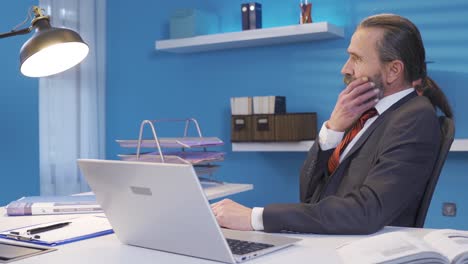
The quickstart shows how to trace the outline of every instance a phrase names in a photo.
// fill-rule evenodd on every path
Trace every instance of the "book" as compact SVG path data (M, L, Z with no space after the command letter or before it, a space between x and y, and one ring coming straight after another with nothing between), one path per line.
M468 231L455 230L451 229L443 229L429 232L423 238L419 238L410 233L400 231L390 232L351 242L341 246L337 250L344 263L357 263L361 264L370 263L395 264L401 264L406 263L411 264L428 263L455 264L468 263Z
M79 196L37 196L23 197L17 200L10 202L6 207L7 215L12 216L42 215L53 214L68 214L91 213L98 213L103 211L98 204L94 195L81 195Z

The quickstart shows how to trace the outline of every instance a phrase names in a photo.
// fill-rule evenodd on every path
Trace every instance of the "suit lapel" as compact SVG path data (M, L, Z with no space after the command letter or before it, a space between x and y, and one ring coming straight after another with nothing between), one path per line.
M411 99L417 96L417 92L413 92L404 97L394 104L375 120L371 125L362 135L346 155L340 163L341 164L347 159L355 152L359 149L372 133L379 125L383 123L385 119L389 116L391 112L399 107Z

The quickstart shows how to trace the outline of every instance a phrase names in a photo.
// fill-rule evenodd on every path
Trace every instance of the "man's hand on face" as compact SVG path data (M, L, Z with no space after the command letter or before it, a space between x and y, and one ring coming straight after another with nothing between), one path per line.
M252 231L251 220L252 209L241 205L229 199L225 199L221 201L213 204L212 203L211 207L218 222L220 226L231 229L247 231Z
M367 110L375 106L378 101L377 96L379 93L379 89L375 88L375 84L369 81L367 77L362 77L350 82L348 86L340 93L337 102L329 120L326 125L329 129L342 132L351 127L352 124Z

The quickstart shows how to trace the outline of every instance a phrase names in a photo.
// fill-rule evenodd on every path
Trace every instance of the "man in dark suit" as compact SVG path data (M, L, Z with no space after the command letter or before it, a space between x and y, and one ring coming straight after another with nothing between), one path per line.
M387 225L413 226L423 193L436 159L440 143L440 129L435 109L440 108L449 118L453 114L441 90L427 75L424 48L419 31L413 23L402 17L390 14L383 14L369 17L362 21L353 35L348 49L349 57L342 70L347 86L340 94L333 112L320 131L319 138L309 152L300 175L300 203L290 204L272 204L265 207L250 209L227 199L211 205L220 226L242 230L263 230L270 232L291 231L330 234L365 234L372 233Z

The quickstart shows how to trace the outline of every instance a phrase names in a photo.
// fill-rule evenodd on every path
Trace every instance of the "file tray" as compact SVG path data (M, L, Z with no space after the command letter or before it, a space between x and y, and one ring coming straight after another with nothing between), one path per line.
M193 118L189 118L185 119L173 119L145 120L141 122L138 140L116 140L122 148L136 148L136 154L126 155L118 155L121 159L130 161L157 162L163 163L167 162L172 163L178 163L197 164L217 160L223 160L224 154L220 154L220 152L212 152L216 154L213 154L206 152L206 147L223 145L223 143L218 137L203 137L197 121ZM183 137L159 138L156 132L155 124L163 122L185 122L185 127ZM144 127L149 125L154 139L142 139ZM194 125L198 135L198 137L188 136L188 129L191 123ZM180 148L183 150L178 152L164 153L162 148ZM154 148L158 151L155 152L144 154L140 152L142 148ZM185 152L185 149L195 149L197 148L203 148L203 151Z
M217 161L224 161L224 152L202 151L189 151L167 152L163 151L164 159L169 163L194 164L192 165L207 163ZM117 155L123 160L128 161L138 161L157 162L161 162L161 158L158 152L152 152L148 153L140 154L139 160L136 154L121 154Z
M159 138L160 147L165 148L198 148L214 146L219 146L224 144L223 141L216 137L182 137L178 138ZM138 145L138 140L115 140L119 145L124 148L136 148ZM146 139L141 141L141 148L157 148L157 144L154 139Z

